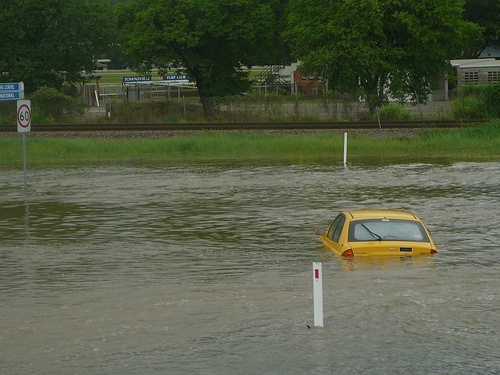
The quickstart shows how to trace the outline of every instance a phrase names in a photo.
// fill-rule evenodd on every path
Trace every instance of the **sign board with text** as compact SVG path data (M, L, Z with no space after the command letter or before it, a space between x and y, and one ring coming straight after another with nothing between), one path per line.
M187 75L164 75L163 77L163 81L174 81L179 82L177 81L188 82L189 80L189 76Z
M18 83L0 83L0 100L13 100L24 99L24 85L23 81Z
M122 78L122 82L123 84L128 83L148 82L152 81L152 76L148 75L150 76L126 76Z

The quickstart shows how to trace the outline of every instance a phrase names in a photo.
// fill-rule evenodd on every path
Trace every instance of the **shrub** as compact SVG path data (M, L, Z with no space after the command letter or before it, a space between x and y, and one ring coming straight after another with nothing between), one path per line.
M386 105L379 109L379 115L381 120L389 121L410 120L414 117L409 110L405 108L398 104L391 103ZM374 116L374 120L378 119L376 113Z
M500 118L500 107L499 103L500 97L500 83L496 83L498 84L493 84L484 86L484 92L483 92L486 110L487 110L487 118Z
M54 88L46 87L42 87L28 97L32 102L33 111L37 114L39 120L43 123L53 121L65 120L73 116L83 114L83 107L76 98L63 94Z
M485 85L468 85L460 89L458 99L454 101L452 110L453 116L457 119L487 119L500 118L500 107L498 104L498 98L500 98L500 83Z
M464 119L468 120L477 119L481 119L485 118L486 109L484 100L479 96L463 96L453 102L452 110L452 114L454 118L459 119Z
M16 108L16 102L14 101L0 101L0 124L3 125L16 124L17 111Z
M32 110L31 116L31 120L32 124L41 125L53 123L53 119L52 118L45 115L41 109L37 107L33 107Z

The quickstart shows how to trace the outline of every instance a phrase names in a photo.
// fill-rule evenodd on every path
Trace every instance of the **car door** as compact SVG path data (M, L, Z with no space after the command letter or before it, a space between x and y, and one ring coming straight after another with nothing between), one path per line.
M329 228L327 233L325 242L328 247L332 250L340 254L341 250L341 245L340 240L343 229L346 221L346 216L341 212L334 220Z

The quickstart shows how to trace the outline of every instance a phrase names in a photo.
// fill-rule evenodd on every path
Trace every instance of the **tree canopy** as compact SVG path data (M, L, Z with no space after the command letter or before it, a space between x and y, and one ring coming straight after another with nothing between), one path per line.
M126 52L135 68L147 71L155 67L161 72L173 67L182 68L196 84L201 98L205 114L209 116L211 109L211 98L242 93L249 88L248 74L240 68L268 61L273 52L276 41L275 9L273 5L280 2L252 0L220 0L216 1L196 0L135 0L128 4L122 5L118 14L118 24L121 29Z
M449 59L464 55L477 56L487 44L500 44L500 0L303 0L0 0L0 78L6 82L24 81L28 92L42 86L59 88L64 81L77 81L82 70L92 71L96 58L111 57L117 67L130 66L143 73L157 68L160 74L170 69L182 69L196 83L206 115L211 115L211 98L244 93L250 85L244 66L276 64L282 62L286 51L303 62L304 70L319 72L329 83L329 87L344 92L353 92L366 99L371 109L379 106L388 98L426 97L438 72L446 72ZM115 34L120 34L121 44L115 42ZM113 23L112 9L117 17Z
M437 73L446 71L449 59L458 55L480 33L477 25L462 19L463 3L459 0L331 0L323 2L312 0L290 0L288 16L288 28L285 34L291 44L292 51L304 64L305 69L318 71L329 80L331 87L344 92L355 92L360 89L359 94L365 98L371 110L382 104L391 95L399 98L407 95L425 98Z
M83 70L93 71L93 59L105 51L110 39L111 31L113 26L110 5L104 0L0 0L0 22L2 29L0 36L0 75L4 81L24 81L27 93L43 86L60 88L65 79L69 81L75 81L79 76L79 72Z
M464 18L477 24L483 28L483 33L467 51L469 56L474 57L478 57L485 48L492 45L500 46L500 0L466 0L464 10Z

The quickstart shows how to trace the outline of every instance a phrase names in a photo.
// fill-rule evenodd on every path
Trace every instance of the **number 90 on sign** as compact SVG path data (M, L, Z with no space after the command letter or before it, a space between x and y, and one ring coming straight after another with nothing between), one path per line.
M29 132L31 127L31 105L29 100L17 100L17 128L18 132Z

